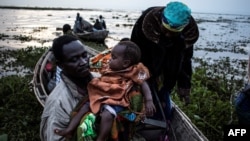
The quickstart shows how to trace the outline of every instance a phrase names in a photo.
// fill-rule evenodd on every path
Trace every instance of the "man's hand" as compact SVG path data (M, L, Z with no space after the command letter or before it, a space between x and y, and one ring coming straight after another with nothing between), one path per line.
M188 105L190 102L190 94L191 90L190 89L186 89L178 88L177 93L180 99L180 100L185 102L185 105Z

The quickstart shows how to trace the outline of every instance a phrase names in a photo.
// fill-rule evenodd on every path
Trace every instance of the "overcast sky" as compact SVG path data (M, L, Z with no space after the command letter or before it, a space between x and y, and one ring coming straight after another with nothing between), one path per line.
M107 9L111 9L134 10L143 10L151 6L165 6L168 2L173 0L1 0L1 1L0 5L5 6L30 6L45 7L49 7L82 8L88 8ZM192 10L192 12L218 13L225 14L237 14L250 15L250 0L178 0L176 1L181 1L187 4Z

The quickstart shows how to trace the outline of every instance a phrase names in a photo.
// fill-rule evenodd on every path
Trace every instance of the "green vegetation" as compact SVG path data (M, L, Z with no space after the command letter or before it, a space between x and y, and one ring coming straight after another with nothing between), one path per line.
M233 124L237 124L237 118L234 111L233 102L236 93L242 88L244 81L244 76L246 76L246 71L238 71L241 69L246 70L247 65L247 61L234 62L234 64L231 64L232 60L228 58L220 58L222 59L217 61L212 64L208 64L206 61L198 60L200 64L199 66L195 68L193 76L191 98L192 104L185 106L178 98L176 92L173 96L176 103L187 115L192 121L203 133L210 141L223 141L223 125ZM238 75L241 78L237 78Z
M239 78L235 76L246 76L246 71L239 72L240 69L246 70L247 62L241 62L233 61L228 58L223 58L212 64L209 64L205 61L195 59L195 62L199 63L200 65L194 69L192 94L191 97L192 102L189 106L184 106L175 93L172 96L177 105L189 116L192 121L207 137L211 141L218 141L223 140L223 125L237 123L237 119L235 115L232 100L235 94L243 85L243 77ZM48 48L37 48L29 47L25 49L0 51L0 65L5 69L9 68L9 66L16 67L20 65L31 70L26 72L24 76L16 75L5 76L0 79L0 121L0 140L8 139L10 141L14 141L18 140L22 141L33 140L39 140L39 131L40 117L43 109L33 92L31 91L29 83L31 82L33 74L32 70L34 69L35 65L39 58ZM11 61L8 61L8 58L15 58ZM231 64L232 61L235 64Z
M0 80L0 111L1 109L0 116L1 121L0 124L0 140L7 141L14 141L18 140L20 141L35 140L39 140L39 129L40 119L41 113L43 108L38 102L34 94L30 88L30 84L33 75L32 71L27 71L25 76L17 75L4 76ZM15 67L22 66L25 68L32 70L40 57L48 48L35 48L29 47L25 49L15 50L2 50L0 54L0 65L4 68L9 68L9 66ZM15 58L10 61L9 58Z

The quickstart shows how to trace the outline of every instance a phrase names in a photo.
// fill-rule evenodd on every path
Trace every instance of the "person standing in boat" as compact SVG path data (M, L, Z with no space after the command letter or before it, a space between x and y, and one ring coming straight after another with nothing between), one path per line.
M81 17L79 12L78 14L77 12L76 20L74 21L80 21L80 17Z
M103 29L107 29L105 20L104 20L102 15L99 16L99 21L101 24L103 28Z
M197 24L195 20L191 15L191 11L188 6L181 2L170 2L164 7L151 7L145 10L136 22L133 28L131 36L131 41L135 42L140 48L142 52L142 62L149 70L152 75L148 82L151 88L157 91L161 100L164 104L165 114L168 121L172 120L171 119L171 108L172 110L170 94L177 83L177 93L182 100L184 101L187 106L190 102L191 83L192 71L192 63L191 59L193 55L193 47L194 43L198 40L199 36L199 32Z
M76 19L74 24L73 31L75 33L83 33L82 24L81 19L82 21L82 16L81 18L80 13L77 13Z
M80 16L80 15L78 12L77 14L73 30L75 34L76 33L83 33L87 31L88 32L93 32L93 25Z

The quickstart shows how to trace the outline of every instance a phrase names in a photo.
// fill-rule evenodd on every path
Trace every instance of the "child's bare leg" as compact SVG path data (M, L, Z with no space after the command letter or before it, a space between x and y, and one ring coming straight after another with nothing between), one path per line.
M111 130L114 118L114 117L108 110L104 109L104 111L100 114L101 118L99 131L98 136L96 141L105 141L107 138Z

